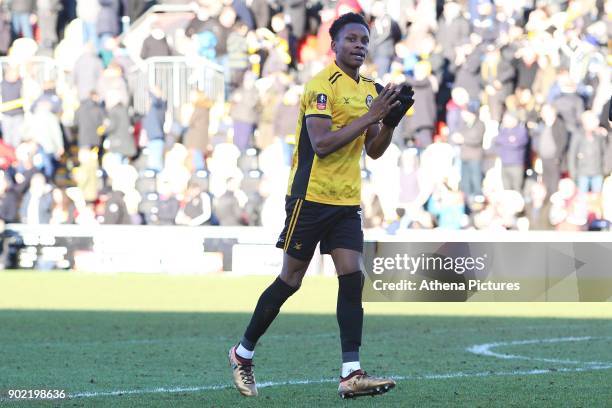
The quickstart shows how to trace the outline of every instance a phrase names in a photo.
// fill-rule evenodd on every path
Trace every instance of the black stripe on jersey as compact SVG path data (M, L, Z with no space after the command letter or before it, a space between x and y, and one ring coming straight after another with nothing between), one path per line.
M360 78L367 82L374 82L374 80L372 80L363 76L359 76L362 77Z
M292 183L290 195L294 197L305 198L314 159L314 151L309 136L306 125L306 115L302 119L302 124L297 148L298 150L298 165ZM307 115L310 116L328 116L326 115Z
M332 81L334 78L335 77L338 75L343 75L339 72L335 72L335 73L331 75L328 79L330 81Z
M335 77L332 81L331 79L331 84L334 84L337 80L339 78L343 75L341 74L340 74L336 76Z

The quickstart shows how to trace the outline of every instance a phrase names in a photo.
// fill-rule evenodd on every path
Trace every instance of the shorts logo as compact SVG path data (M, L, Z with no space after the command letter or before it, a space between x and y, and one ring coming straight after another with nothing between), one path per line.
M302 246L302 243L298 242L296 242L293 247L293 248L297 250L301 250Z
M373 99L372 95L367 95L365 102L367 107L370 108L373 101Z
M322 94L318 94L316 98L317 104L317 109L320 110L326 110L327 98L326 94L320 93Z

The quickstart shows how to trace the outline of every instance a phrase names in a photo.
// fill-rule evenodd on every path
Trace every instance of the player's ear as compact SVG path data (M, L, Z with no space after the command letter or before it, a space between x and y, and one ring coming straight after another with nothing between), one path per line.
M333 53L336 53L336 41L332 39L331 44L331 50L335 52Z

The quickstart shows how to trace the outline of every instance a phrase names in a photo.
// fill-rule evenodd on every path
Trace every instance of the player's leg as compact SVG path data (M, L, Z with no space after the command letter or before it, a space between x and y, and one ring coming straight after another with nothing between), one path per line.
M240 342L231 348L228 355L233 374L234 384L241 394L247 396L257 396L257 391L252 362L256 343L265 332L277 316L281 307L289 297L295 293L299 288L304 275L309 265L309 261L302 261L285 254L281 273L270 286L266 288L260 296L250 321Z
M288 198L286 205L286 218L285 227L282 231L276 246L284 250L283 266L280 274L260 296L250 321L240 342L229 350L229 358L233 371L234 383L239 391L246 396L256 396L257 392L252 367L252 361L256 344L259 339L266 331L278 314L285 301L299 289L319 239L317 216L319 209L315 206L301 199Z
M262 336L279 313L281 307L289 297L295 293L299 288L310 261L304 261L293 257L285 253L281 273L267 289L260 296L249 324L246 329L237 351L238 355L244 358L252 358L255 346L260 337Z
M359 349L361 344L363 323L362 292L364 282L362 253L363 249L363 236L360 210L358 206L344 208L342 215L331 230L321 239L321 252L331 254L338 276L337 318L340 332L342 355L342 371L338 391L339 395L343 398L348 398L366 395L382 394L395 386L393 379L373 377L361 369L359 357Z
M337 248L330 251L338 276L337 319L340 331L340 335L342 355L342 377L347 377L352 371L360 370L359 350L361 343L363 322L362 291L364 279L361 264L361 253L357 251L343 248Z

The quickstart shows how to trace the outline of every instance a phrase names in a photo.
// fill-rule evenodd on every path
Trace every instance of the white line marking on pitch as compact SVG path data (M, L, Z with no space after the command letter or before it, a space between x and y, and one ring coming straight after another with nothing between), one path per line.
M566 337L564 338L540 339L487 343L472 346L466 349L471 353L505 359L521 359L568 364L584 364L584 367L522 370L495 372L490 371L471 373L458 372L435 374L428 374L417 376L392 376L397 380L437 380L459 378L504 376L535 375L557 372L579 372L612 369L612 363L596 362L583 362L567 360L550 359L497 353L491 349L502 346L534 344L581 341L604 339L610 339L610 337ZM162 387L147 389L141 389L75 393L69 394L69 398L87 398L113 396L134 395L165 393L183 393L222 390L234 387L229 384L186 387ZM258 384L258 388L263 388L292 385L305 385L331 383L338 382L337 378L314 380L294 380L278 382L265 382ZM0 402L5 402L10 400L0 397Z
M587 336L583 337L571 337L525 340L487 343L470 346L466 350L474 354L494 357L502 359L515 359L548 362L562 364L577 364L589 366L602 366L612 364L608 362L599 362L595 361L591 362L557 359L526 356L520 355L499 353L491 350L494 348L505 346L536 344L567 342L573 342L595 340L610 339L610 337L594 337Z
M574 368L542 369L502 372L489 372L465 373L461 372L437 374L429 374L418 376L393 376L392 378L396 380L435 380L472 377L508 376L527 375L533 375L544 374L554 372L578 372L594 370L603 370L612 368L612 364L607 365ZM158 393L177 393L192 392L211 391L232 388L234 385L224 384L216 385L193 387L181 387L167 388L163 387L151 389L133 390L123 390L104 392L87 392L70 394L69 398L85 398L111 396L151 394ZM296 380L277 382L265 382L258 384L258 388L263 388L292 385L306 385L330 383L334 383L339 380L331 377L330 379L308 380Z

